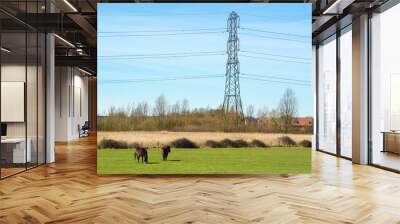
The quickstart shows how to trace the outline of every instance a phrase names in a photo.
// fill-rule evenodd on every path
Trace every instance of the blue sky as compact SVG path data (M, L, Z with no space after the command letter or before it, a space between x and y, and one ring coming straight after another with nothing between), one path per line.
M254 105L256 113L259 108L276 108L281 96L287 87L292 88L297 96L299 115L313 115L312 86L290 84L281 82L294 82L288 79L305 80L301 83L311 82L312 73L311 60L311 4L160 4L115 4L105 3L98 6L98 110L100 114L112 105L119 106L146 101L152 104L159 95L163 93L169 103L174 103L178 100L188 99L191 107L207 107L216 108L223 103L227 54L190 57L165 57L132 59L132 56L118 57L122 55L136 55L226 51L228 33L224 32L230 12L235 11L240 17L240 28L238 32L240 43L239 61L241 73L254 75L247 80L243 74L240 80L241 94L244 110L249 105ZM181 79L182 77L210 75L214 77L198 79ZM179 80L155 81L129 81L132 80L148 80L175 79ZM115 84L106 80L121 80ZM181 35L189 32L202 34ZM153 34L174 34L172 35L151 35ZM118 56L113 58L103 56ZM179 30L174 32L165 30ZM280 82L269 82L272 80Z

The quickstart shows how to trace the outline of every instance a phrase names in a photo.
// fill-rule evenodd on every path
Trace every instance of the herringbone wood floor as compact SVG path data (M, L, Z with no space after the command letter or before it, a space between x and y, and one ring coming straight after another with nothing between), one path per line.
M372 167L353 165L348 161L317 152L313 153L313 175L301 175L229 176L97 176L96 171L96 139L92 137L77 142L57 145L57 163L40 167L10 178L0 181L0 223L172 223L323 223L400 223L400 175Z

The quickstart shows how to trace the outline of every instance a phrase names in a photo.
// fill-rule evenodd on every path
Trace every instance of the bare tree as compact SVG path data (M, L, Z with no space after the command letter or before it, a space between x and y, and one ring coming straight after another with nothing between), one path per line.
M130 102L132 103L128 103L126 106L126 109L124 110L127 115L127 116L134 117L135 117L135 104L134 102Z
M176 102L177 103L174 103L171 107L171 113L175 115L179 114L181 111L180 103L178 99Z
M136 116L139 117L143 118L147 116L148 116L149 106L147 102L140 102L142 103L138 103L136 107L135 112Z
M180 115L181 117L180 110L180 102L178 99L172 106L171 104L171 109L170 114L172 118L173 122L173 125L176 126L177 126Z
M142 102L142 110L143 116L147 117L148 116L149 116L150 107L148 103L146 102Z
M269 111L268 107L264 105L263 108L260 108L257 113L257 117L262 118L267 118L269 113Z
M122 106L117 107L115 106L111 106L108 111L108 115L106 116L123 117L128 117L129 115L129 106L126 107Z
M155 103L153 110L153 115L154 115L157 122L157 125L159 129L161 129L165 128L166 118L166 117L168 110L168 105L164 95L160 95L160 96L156 98Z
M248 105L246 111L246 116L249 118L253 118L254 116L254 106L252 105Z
M281 132L282 127L281 126L281 121L280 117L279 112L277 109L273 109L269 112L268 117L268 122L267 127L268 125L268 130L272 132Z
M113 116L115 114L116 108L114 105L111 105L108 109L108 111L106 113L107 116Z
M295 94L293 90L289 88L287 88L284 93L280 100L278 110L281 123L281 128L284 133L288 133L291 129L293 125L293 122L297 112L297 100Z
M189 112L190 108L189 110L189 103L188 99L185 98L182 102L181 108L181 112L184 113L185 113Z
M155 100L154 115L159 117L161 118L165 116L167 112L167 108L168 108L167 102L164 96L165 95L161 95Z

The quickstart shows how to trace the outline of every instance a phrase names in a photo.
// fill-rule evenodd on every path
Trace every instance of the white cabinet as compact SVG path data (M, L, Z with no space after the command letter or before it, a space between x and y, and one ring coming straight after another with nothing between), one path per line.
M25 139L23 138L9 138L7 139L3 139L1 140L1 144L12 148L12 162L18 164L16 163L20 163L31 162L32 160L32 152L31 154L32 143L31 139L27 138L27 146L25 151Z

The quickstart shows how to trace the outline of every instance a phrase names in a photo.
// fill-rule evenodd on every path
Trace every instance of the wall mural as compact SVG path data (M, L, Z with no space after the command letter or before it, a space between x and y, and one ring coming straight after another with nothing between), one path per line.
M311 4L98 4L98 157L97 170L99 174L222 174L311 173L311 137L313 129L313 103L311 81Z

